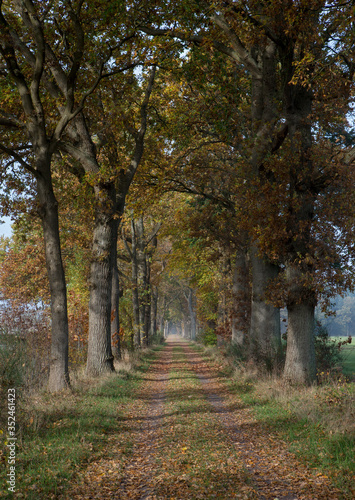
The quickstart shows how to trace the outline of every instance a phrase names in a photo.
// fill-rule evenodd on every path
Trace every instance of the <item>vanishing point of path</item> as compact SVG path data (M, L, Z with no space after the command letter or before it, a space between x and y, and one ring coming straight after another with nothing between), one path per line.
M331 500L340 498L338 491L333 488L326 477L301 464L275 436L267 435L237 395L230 392L216 365L199 354L193 345L179 338L170 337L165 347L160 351L146 373L134 399L118 409L122 423L122 432L108 439L106 457L89 465L87 469L81 471L65 498L76 499L163 500L226 499Z

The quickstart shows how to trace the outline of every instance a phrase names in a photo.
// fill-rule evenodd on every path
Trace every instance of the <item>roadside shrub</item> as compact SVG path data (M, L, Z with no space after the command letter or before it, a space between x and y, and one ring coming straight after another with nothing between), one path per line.
M49 370L50 352L50 330L49 311L46 309L41 311L24 307L13 307L9 305L1 311L1 321L3 334L0 343L3 347L0 353L1 372L3 377L2 384L5 383L5 378L12 384L18 388L25 388L27 392L32 389L36 389L43 386L46 382Z
M164 344L165 341L163 333L161 331L157 331L156 334L151 337L151 344L160 345Z
M206 328L206 329L201 331L199 334L199 339L203 345L210 346L218 345L217 344L217 335L214 329L210 328Z
M8 333L6 331L2 330L0 334L0 386L7 391L8 388L16 388L22 386L25 378L26 346L24 339Z
M8 334L3 328L0 331L0 393L1 407L3 408L8 397L8 389L16 389L16 399L17 401L20 394L19 388L23 386L24 381L26 377L26 370L25 366L26 356L26 346L23 340L11 334ZM0 430L7 428L7 411L0 411Z
M227 347L226 350L226 354L227 356L232 358L237 364L241 362L246 362L248 359L248 348L246 344L241 345L234 342L230 342Z

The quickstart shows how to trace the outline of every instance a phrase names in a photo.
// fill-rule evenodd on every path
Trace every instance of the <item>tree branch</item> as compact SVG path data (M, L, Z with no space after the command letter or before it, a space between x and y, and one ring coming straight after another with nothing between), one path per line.
M0 143L0 150L10 156L37 179L41 177L41 174L28 163L24 161L22 157L12 149L8 148L7 147Z
M7 128L13 128L20 129L25 127L25 125L21 122L18 120L14 118L7 118L3 116L0 116L0 126L3 126Z
M235 61L242 64L252 73L255 78L262 79L261 71L259 67L254 59L246 49L235 32L231 29L223 15L214 13L210 17L213 22L219 27L228 38L233 48L233 49L230 55Z

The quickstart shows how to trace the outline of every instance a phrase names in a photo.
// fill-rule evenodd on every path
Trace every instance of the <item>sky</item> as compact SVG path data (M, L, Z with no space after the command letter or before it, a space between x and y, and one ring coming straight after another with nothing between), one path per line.
M7 236L5 237L11 236L11 219L8 217L2 217L0 220L1 221L4 223L0 224L0 236Z

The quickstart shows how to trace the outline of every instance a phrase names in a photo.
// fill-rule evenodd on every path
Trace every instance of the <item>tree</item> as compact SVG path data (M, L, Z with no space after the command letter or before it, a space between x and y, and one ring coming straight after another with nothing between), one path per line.
M110 331L111 321L112 270L115 260L114 256L118 222L122 214L127 192L143 153L143 144L147 121L147 107L154 80L155 68L151 71L143 100L139 109L140 123L137 129L128 118L124 120L129 127L135 144L133 148L128 168L123 169L114 164L110 167L98 154L100 137L105 136L97 125L93 126L93 116L97 124L112 107L106 99L109 94L111 102L117 92L116 100L122 98L121 91L125 92L125 82L107 88L101 95L106 97L91 101L100 107L84 108L88 97L94 98L94 93L103 79L124 73L147 60L144 54L148 47L136 45L136 56L132 44L136 38L134 24L135 9L128 11L118 2L111 5L97 19L97 8L102 6L96 3L85 4L78 2L74 4L37 5L30 2L24 7L19 6L17 16L23 23L27 34L35 47L38 41L31 31L33 18L42 36L41 89L51 107L51 113L60 117L53 142L53 152L60 153L64 164L83 181L87 181L92 187L94 193L95 219L92 248L93 256L91 268L91 291L89 305L89 339L88 372L94 375L113 368ZM36 71L36 61L30 47L13 31L13 42L23 57L27 58L29 67ZM114 28L108 27L108 16L117 16ZM129 75L132 91L139 78ZM31 8L31 17L26 11ZM110 155L106 158L117 160ZM63 99L67 106L63 108ZM111 131L105 137L106 142ZM117 293L115 299L117 311Z
M119 259L130 262L131 268L132 308L133 314L133 340L135 348L149 345L151 337L156 329L156 319L157 297L152 308L152 301L153 297L151 279L151 275L152 259L158 245L157 235L162 223L157 223L152 225L151 221L142 215L135 219L132 214L130 225L130 232L129 236L123 228L122 233L126 254L119 255Z
M53 392L61 390L69 384L68 361L68 328L66 286L62 261L59 234L57 202L54 194L51 173L51 163L59 140L69 122L73 118L74 96L74 85L78 68L76 62L69 65L70 80L62 107L62 113L52 121L46 105L46 100L42 92L42 87L45 76L46 44L43 26L32 2L28 0L19 5L13 5L6 10L1 2L0 20L2 32L0 49L4 64L3 76L11 78L11 84L6 86L8 91L17 91L17 97L15 106L10 100L10 109L2 113L1 125L16 132L8 134L0 148L5 158L11 158L6 167L16 162L35 178L38 200L38 212L42 221L45 245L46 262L51 294L52 330L51 358L49 384L49 390ZM32 31L34 49L32 52L17 34L17 23L21 18L25 27ZM16 131L25 129L27 136L24 140ZM25 58L28 57L30 64L26 67ZM20 107L21 113L17 114L16 105Z
M267 297L267 288L277 278L278 264L286 267L284 286L288 289L286 301L289 309L291 338L288 349L285 376L295 381L309 383L315 379L313 336L313 318L317 295L309 278L315 271L309 263L314 241L310 236L319 194L324 191L332 175L323 176L322 168L318 169L311 156L314 126L324 120L329 123L337 119L338 110L328 105L323 113L325 97L335 102L328 83L337 81L344 92L342 96L345 110L350 95L352 64L344 48L352 46L351 32L345 26L344 20L352 11L352 6L333 4L329 6L322 2L287 2L283 4L273 2L263 5L252 2L221 2L217 4L199 4L188 19L185 11L169 4L166 9L167 28L143 27L144 32L157 36L166 35L210 49L211 53L217 50L232 59L244 72L250 82L251 92L249 112L250 134L240 147L245 151L244 157L249 168L248 187L258 187L256 208L262 206L265 225L247 226L253 241L251 255L253 279L253 294L251 318L251 336L269 348L279 341L279 327L278 310ZM266 194L277 190L276 174L281 175L272 164L277 165L286 137L291 145L292 162L282 174L287 176L288 182L281 184L288 198L281 202L283 218L287 221L288 243L278 231L273 239L285 245L284 260L279 262L277 251L267 252L269 228L276 215ZM331 47L336 33L339 38L340 52L335 54ZM170 26L171 14L169 7L173 9L178 22ZM337 57L341 53L341 63Z

